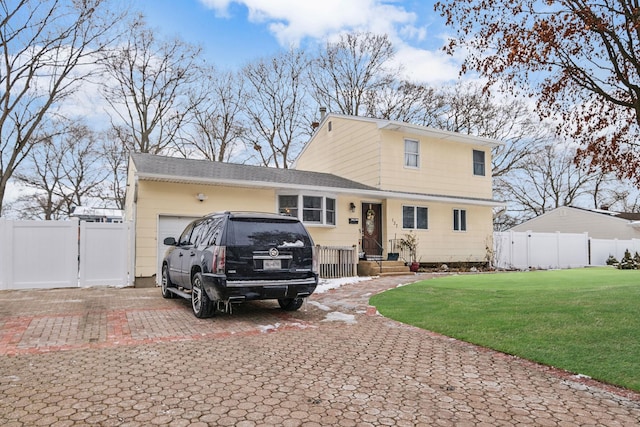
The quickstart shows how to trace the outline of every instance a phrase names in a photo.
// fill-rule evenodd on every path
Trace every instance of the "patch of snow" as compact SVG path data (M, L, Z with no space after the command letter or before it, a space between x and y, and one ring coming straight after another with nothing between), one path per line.
M304 245L304 244L301 240L297 240L296 242L284 242L278 247L280 248L299 247L303 247Z
M281 324L277 323L274 325L259 325L258 328L262 333L265 333L278 329L280 325Z
M336 289L342 286L372 279L372 277L346 277L348 278L328 279L320 279L317 287L314 293L323 293L329 291L327 290Z
M318 302L314 301L307 301L307 303L315 306L324 311L330 311L331 309L331 308Z
M573 376L576 378L581 379L591 379L591 377L583 374L579 374L579 373Z
M328 321L342 321L346 323L353 324L357 323L356 322L355 317L356 316L339 312L330 312L332 313L328 313L323 322Z

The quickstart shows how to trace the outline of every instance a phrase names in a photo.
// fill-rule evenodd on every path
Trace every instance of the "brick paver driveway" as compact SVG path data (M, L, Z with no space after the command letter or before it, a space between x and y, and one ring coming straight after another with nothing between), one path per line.
M298 313L284 313L272 302L248 303L233 312L201 321L192 316L187 300L162 300L159 289L86 289L0 292L0 425L105 426L136 426L159 425L186 426L232 425L326 426L437 426L441 425L622 426L640 425L640 397L634 393L610 387L385 319L366 306L371 293L416 280L415 276L375 279L314 295Z

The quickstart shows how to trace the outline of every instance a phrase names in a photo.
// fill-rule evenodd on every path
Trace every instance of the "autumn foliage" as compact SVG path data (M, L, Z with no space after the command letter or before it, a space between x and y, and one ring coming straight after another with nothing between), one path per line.
M437 2L435 7L457 31L457 38L451 39L445 49L450 53L464 49L468 54L462 68L463 73L478 72L488 80L488 87L495 84L513 90L520 90L538 99L537 108L540 115L556 124L559 133L580 143L577 160L586 160L591 166L613 171L620 177L630 178L640 185L640 17L640 7L637 0L566 1L452 0Z

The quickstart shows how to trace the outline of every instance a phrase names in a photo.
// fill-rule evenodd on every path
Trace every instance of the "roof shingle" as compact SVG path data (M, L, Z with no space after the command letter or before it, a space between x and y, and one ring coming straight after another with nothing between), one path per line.
M326 173L314 172L291 169L285 169L201 160L162 156L144 153L132 153L131 157L139 174L143 176L160 176L191 180L226 181L262 182L276 184L293 184L303 186L352 189L357 190L377 190L377 189L357 182Z

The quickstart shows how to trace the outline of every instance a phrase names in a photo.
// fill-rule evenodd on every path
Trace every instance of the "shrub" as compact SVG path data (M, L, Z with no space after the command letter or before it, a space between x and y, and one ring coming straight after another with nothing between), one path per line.
M638 264L635 260L631 255L630 251L627 249L625 252L624 256L618 265L619 270L620 269L627 270L638 269Z

